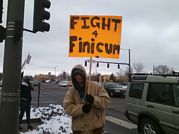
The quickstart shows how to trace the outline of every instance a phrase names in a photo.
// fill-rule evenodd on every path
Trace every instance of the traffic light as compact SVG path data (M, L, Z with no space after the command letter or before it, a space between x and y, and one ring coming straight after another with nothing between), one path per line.
M2 19L3 7L3 0L0 0L0 23L2 23Z
M85 61L85 66L87 66L87 61Z
M51 2L48 0L34 0L34 9L33 24L33 31L36 32L41 31L39 32L49 31L50 29L50 24L46 22L45 21L45 20L49 20L50 16L50 12L46 11L46 9L49 9L51 5Z
M99 67L99 62L97 62L97 67Z
M118 69L120 69L120 64L118 64Z
M0 24L0 42L3 42L4 38L5 40L6 34L6 29L2 26Z
M109 68L109 63L107 63L107 68Z

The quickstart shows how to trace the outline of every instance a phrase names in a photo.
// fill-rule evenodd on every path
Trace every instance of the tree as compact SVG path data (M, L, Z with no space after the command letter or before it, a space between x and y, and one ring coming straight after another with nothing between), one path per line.
M127 67L125 71L124 75L128 76L129 74L129 67ZM130 67L130 73L132 74L134 69L132 68L134 67Z
M139 73L143 72L144 66L142 63L135 63L134 62L133 67L134 72Z
M66 72L65 71L63 72L62 73L58 75L58 79L61 80L70 80L70 75Z
M99 83L100 79L101 74L99 72L96 76L96 81L98 81Z
M157 65L159 66L154 66L153 69L153 73L156 74L172 74L172 71L174 71L174 69L169 67L166 65Z
M114 75L113 72L110 76L110 81L115 82L116 80Z

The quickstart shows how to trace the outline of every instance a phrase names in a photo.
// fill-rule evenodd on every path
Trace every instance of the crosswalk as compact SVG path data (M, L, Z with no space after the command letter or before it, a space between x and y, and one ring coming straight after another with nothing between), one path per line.
M137 127L138 126L134 124L126 121L122 120L121 119L110 116L106 116L106 120L121 126L124 127L128 129L136 129Z

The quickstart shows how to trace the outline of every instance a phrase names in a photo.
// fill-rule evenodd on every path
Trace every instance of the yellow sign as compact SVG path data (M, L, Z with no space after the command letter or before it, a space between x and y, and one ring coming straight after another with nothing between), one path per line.
M121 31L122 25L122 16L80 16L72 15L74 16L70 16L70 39L69 44L70 42L69 51L69 56L72 57L95 57L97 56L105 58L119 58L120 54Z

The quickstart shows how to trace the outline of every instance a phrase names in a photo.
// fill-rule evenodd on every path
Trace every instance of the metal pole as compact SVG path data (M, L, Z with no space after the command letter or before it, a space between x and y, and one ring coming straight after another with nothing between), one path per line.
M130 82L131 80L131 60L130 53L130 49L128 49L129 57L129 65L128 63L129 67L129 71L128 78Z
M3 9L3 0L0 0L0 23L2 23L2 19Z
M21 83L21 70L22 50L22 38L23 32L24 8L24 0L9 0L8 3L7 21L6 28L7 28L6 35L5 46L4 57L3 72L3 76L2 93L0 97L0 133L3 134L18 134L18 126L19 106L19 91Z
M129 57L129 76L131 73L131 58L130 53L130 49L128 49Z
M90 57L90 61L89 74L89 80L88 87L88 91L90 91L90 84L89 84L91 81L91 76L92 64L92 57Z
M41 85L42 84L38 83L38 103L37 104L39 108L39 106L40 94L40 89Z

